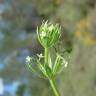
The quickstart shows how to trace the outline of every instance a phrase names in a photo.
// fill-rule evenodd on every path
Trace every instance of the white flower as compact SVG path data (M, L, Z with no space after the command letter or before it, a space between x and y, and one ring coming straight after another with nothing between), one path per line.
M32 58L29 56L28 57L27 55L26 60L27 63L31 61Z
M42 53L36 55L40 58L43 58L44 57Z
M64 66L66 68L68 66L68 62L66 62Z
M46 37L46 32L41 32L40 36L42 37L40 38Z
M49 32L51 32L54 28L53 23L49 28Z
M64 58L63 60L63 64L65 68L68 67L68 63Z
M64 65L65 69L68 65L68 62L66 60Z

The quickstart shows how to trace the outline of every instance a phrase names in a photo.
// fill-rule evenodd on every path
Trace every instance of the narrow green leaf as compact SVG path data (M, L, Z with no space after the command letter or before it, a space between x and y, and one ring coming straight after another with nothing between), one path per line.
M52 71L50 67L49 66L45 66L47 75L48 75L48 78L51 78L52 76Z
M46 70L43 64L40 63L40 61L38 61L38 66L39 68L42 72L44 76L48 77L47 72L46 74Z
M49 53L49 57L48 61L49 59L49 64L48 64L51 69L52 69L52 62L50 54Z
M52 71L54 75L55 75L60 72L61 68L62 69L63 57L61 57L58 53L57 55L54 66L53 65L53 70Z

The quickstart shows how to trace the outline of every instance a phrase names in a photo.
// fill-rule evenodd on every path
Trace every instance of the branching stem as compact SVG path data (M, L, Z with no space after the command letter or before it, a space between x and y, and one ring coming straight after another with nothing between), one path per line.
M49 79L49 81L53 90L55 95L57 96L61 96L57 86L54 80L54 78L50 78L52 79ZM45 66L48 65L48 60L49 56L48 55L49 50L46 46L45 51Z

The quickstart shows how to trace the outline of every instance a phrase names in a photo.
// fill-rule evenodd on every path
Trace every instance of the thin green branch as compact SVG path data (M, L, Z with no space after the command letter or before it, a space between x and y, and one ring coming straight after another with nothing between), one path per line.
M52 88L54 92L55 95L57 96L61 96L61 95L55 82L53 78L49 80Z
M48 65L48 53L49 51L47 47L45 49L45 65Z

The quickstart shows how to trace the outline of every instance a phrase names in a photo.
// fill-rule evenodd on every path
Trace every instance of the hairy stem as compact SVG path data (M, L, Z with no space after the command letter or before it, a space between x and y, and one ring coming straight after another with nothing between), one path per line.
M48 81L50 81L50 83L55 95L57 96L61 96L61 95L55 82L53 78L52 78Z

